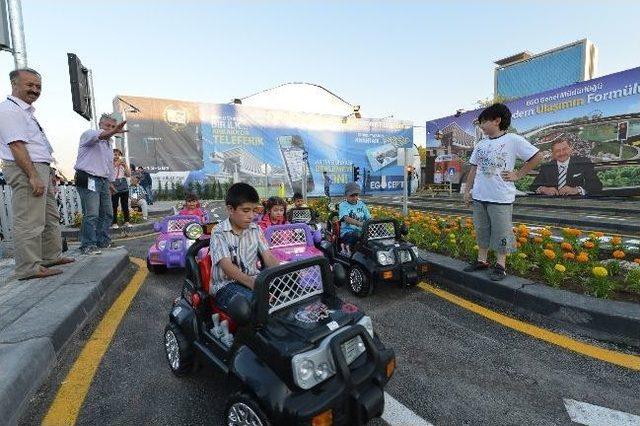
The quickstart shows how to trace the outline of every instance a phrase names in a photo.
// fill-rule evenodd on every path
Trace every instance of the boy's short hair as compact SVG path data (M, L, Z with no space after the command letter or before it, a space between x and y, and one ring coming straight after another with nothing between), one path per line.
M295 192L293 195L293 200L302 199L303 199L303 197L301 193L299 192Z
M225 199L225 203L235 209L240 205L244 203L253 203L258 204L260 200L259 196L255 188L248 184L240 182L235 184L231 185L227 191Z
M187 195L186 193L185 200L186 202L197 201L198 201L198 197L193 193L188 193Z
M496 103L486 108L479 114L478 119L479 122L500 118L499 129L502 130L506 130L510 127L511 123L511 112L507 106L501 103Z

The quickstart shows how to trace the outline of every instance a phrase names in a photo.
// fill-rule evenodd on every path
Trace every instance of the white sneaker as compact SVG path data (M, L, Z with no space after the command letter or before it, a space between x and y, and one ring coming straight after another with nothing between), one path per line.
M116 223L115 223L110 227L113 229L118 229L119 227L120 226Z
M124 226L128 228L133 226L128 222L126 222L125 221Z

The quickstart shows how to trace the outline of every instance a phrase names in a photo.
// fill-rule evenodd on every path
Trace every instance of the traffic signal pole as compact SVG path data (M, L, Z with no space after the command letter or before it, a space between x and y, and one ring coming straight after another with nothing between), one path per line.
M11 34L12 50L14 58L15 68L18 69L27 67L27 59L26 46L23 26L22 11L20 0L8 0L7 2L10 28L11 30Z
M90 95L90 104L93 118L92 123L93 129L96 130L98 129L98 119L96 110L95 105L95 96L93 80L92 72L89 68L88 75Z

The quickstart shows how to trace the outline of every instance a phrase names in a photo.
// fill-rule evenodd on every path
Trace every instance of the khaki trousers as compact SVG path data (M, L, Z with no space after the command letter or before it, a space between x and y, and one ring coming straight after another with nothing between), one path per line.
M61 231L59 221L59 213L55 197L52 179L52 169L45 163L34 163L35 168L45 186L45 192L43 196L37 197L32 194L32 189L27 176L21 168L13 161L4 161L4 172L7 183L12 187L13 236L16 278L21 278L29 276L39 271L41 263L54 261L60 257L62 249Z

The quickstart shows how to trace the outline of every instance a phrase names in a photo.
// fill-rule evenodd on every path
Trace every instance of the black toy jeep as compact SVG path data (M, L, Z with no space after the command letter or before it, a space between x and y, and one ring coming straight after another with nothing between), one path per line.
M370 318L352 304L345 303L336 296L333 278L345 280L344 269L339 266L332 271L327 260L322 256L289 263L262 271L256 279L253 303L238 295L233 298L228 312L222 311L209 291L209 281L212 267L208 249L209 240L198 235L196 223L185 228L185 235L196 240L187 252L186 276L181 296L173 304L165 330L164 343L170 367L177 376L191 372L196 356L226 374L229 398L225 413L224 425L330 425L360 425L375 417L381 416L384 408L384 387L396 368L393 350L385 347L376 335Z
M358 296L366 296L373 292L375 285L379 283L399 283L405 286L413 286L426 276L428 269L428 263L426 259L422 258L417 247L413 244L403 239L407 232L405 225L400 225L397 220L389 218L385 219L374 219L365 222L359 239L354 245L347 247L343 244L340 238L340 222L337 217L337 211L329 215L327 226L327 239L321 243L321 248L333 264L342 264L347 272L347 282L352 293Z

